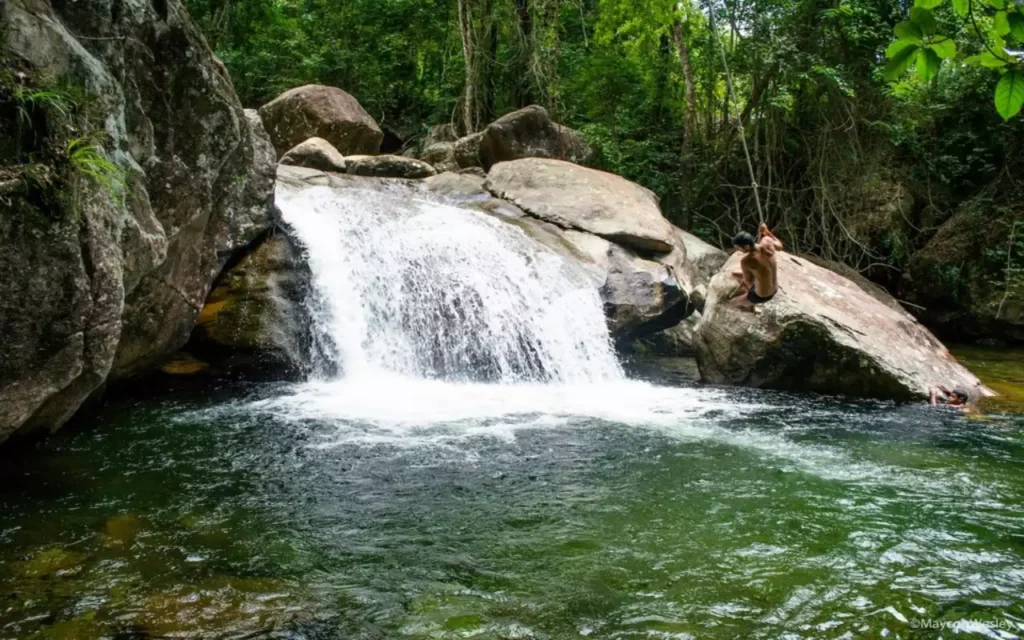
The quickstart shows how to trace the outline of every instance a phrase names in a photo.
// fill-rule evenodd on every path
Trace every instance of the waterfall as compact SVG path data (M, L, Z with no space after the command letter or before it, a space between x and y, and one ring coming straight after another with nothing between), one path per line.
M611 343L598 292L581 267L541 247L518 228L480 212L428 200L409 188L381 184L379 188L277 187L277 205L306 253L313 280L311 307L314 337L324 358L316 367L320 377L342 376L350 380L380 372L418 378L462 381L592 383L618 380L623 377Z

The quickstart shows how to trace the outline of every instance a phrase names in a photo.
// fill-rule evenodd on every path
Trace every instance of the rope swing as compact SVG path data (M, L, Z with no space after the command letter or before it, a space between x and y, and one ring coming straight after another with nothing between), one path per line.
M734 118L740 134L741 141L749 173L760 224L765 224L765 218L760 198L758 185L746 138L744 125L741 112ZM714 15L714 8L711 2L708 2L708 12L711 29L716 35L719 50L726 77L727 103L732 106L735 98L731 73L729 68L721 35L717 27Z

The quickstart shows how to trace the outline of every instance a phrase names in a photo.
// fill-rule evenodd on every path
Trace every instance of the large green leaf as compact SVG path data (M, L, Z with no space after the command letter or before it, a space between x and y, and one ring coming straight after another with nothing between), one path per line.
M1019 13L1011 13L1008 18L1011 33L1018 42L1024 44L1024 16Z
M952 0L953 7L957 14L962 17L966 17L970 10L970 0Z
M984 0L988 5L992 7L1000 10L1005 9L1005 0Z
M931 49L925 48L918 51L916 66L919 77L925 82L929 82L937 75L941 61L938 55Z
M923 37L923 32L920 26L911 21L902 21L897 24L894 29L894 32L897 37L902 40L913 40L920 41Z
M994 15L993 24L995 30L998 35L1003 36L1008 35L1011 30L1007 12L1005 11L999 11Z
M924 9L933 9L938 7L942 5L945 0L915 0L914 7Z
M885 66L883 70L883 74L886 79L893 82L903 75L912 63L914 59L914 54L919 49L915 46L913 47L905 47L894 55Z
M955 57L957 49L955 41L949 38L945 38L940 40L937 39L930 43L929 48L935 52L940 59L950 59Z
M1000 58L987 51L984 53L966 58L963 62L975 66L980 66L988 68L998 68L1005 67L1008 63L1008 61Z
M920 27L924 34L930 34L935 32L937 28L937 24L932 11L915 6L910 13L911 21L915 24Z
M898 40L890 44L885 53L887 57L891 59L895 57L906 48L911 47L917 48L920 44L920 41L916 41L907 39Z
M996 87L995 96L996 109L1006 121L1018 114L1024 104L1024 71L1012 70L1003 75Z

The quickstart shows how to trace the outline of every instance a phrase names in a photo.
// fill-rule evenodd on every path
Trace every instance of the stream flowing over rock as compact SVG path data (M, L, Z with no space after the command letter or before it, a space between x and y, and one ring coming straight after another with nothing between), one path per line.
M148 4L101 0L53 3L43 0L9 0L0 7L7 29L4 47L38 75L60 78L84 88L94 101L109 138L105 153L126 172L128 186L122 198L84 177L69 187L78 218L32 220L3 214L0 221L0 441L17 431L58 428L73 415L83 401L109 378L123 378L148 367L185 343L214 279L230 256L272 226L273 150L255 114L244 114L227 74L177 0Z
M991 393L978 379L952 357L946 348L908 313L886 304L848 279L801 258L781 252L777 255L780 290L772 301L758 306L757 314L735 308L729 301L742 291L731 273L739 268L740 254L733 255L711 282L695 338L699 369L706 382L901 400L927 398L931 386L940 384L985 396Z
M371 207L378 207L377 198L393 204L397 225L405 209L420 207L425 216L477 212L514 234L521 232L529 246L540 255L549 255L585 278L574 286L588 286L599 296L610 336L618 341L629 340L673 326L692 311L690 297L717 250L664 222L670 251L650 256L586 231L560 226L530 213L490 192L483 177L447 172L421 180L412 180L344 175L282 165L278 167L278 194L298 203L296 193L319 187L330 187L346 215L356 215L352 202L363 200ZM246 350L288 351L271 329L276 323L266 313L259 322L246 321L249 328L263 327L256 331L236 331L234 335L245 335ZM222 297L211 297L202 318L218 313ZM587 207L595 207L601 195L591 194L581 202ZM291 299L292 311L283 315L301 315L305 311ZM196 335L209 342L211 337L201 323ZM482 264L487 264L486 245L472 248L481 254ZM685 259L688 248L695 252L699 261L692 264ZM231 349L231 341L213 339L223 349ZM314 201L325 207L330 206L326 194ZM383 211L374 219L378 225L388 217ZM653 215L661 216L654 202L643 201L653 207ZM274 305L261 304L264 309L276 314ZM626 189L641 189L623 179ZM475 305L474 299L465 299L459 305ZM371 229L354 229L351 233L371 233ZM423 256L415 259L434 261L442 258ZM600 205L610 212L615 202ZM562 207L569 207L570 197L566 195ZM301 220L300 208L290 214ZM278 303L288 297L276 296ZM296 268L291 263L284 270Z

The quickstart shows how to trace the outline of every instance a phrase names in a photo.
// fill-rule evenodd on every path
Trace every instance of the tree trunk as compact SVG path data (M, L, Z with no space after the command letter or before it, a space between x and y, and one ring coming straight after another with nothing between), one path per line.
M515 100L517 107L524 107L534 103L532 87L532 79L533 71L530 67L533 61L533 18L528 0L515 0L519 34L523 44L522 59L526 61L518 79Z
M463 47L465 66L465 86L463 100L464 128L467 135L474 133L476 129L475 115L477 108L476 101L472 28L472 18L468 4L469 0L458 0L458 10L459 24Z
M678 19L673 26L673 37L677 46L680 60L680 65L684 80L686 107L686 115L684 125L686 140L691 142L695 131L696 105L696 89L693 69L691 63L688 45L683 35L682 22Z
M476 70L477 78L477 90L479 110L476 121L482 125L495 119L495 89L492 75L498 51L498 40L497 27L494 15L494 0L485 0L481 20L481 45L478 51Z

